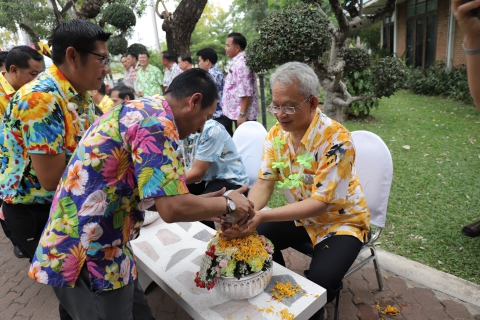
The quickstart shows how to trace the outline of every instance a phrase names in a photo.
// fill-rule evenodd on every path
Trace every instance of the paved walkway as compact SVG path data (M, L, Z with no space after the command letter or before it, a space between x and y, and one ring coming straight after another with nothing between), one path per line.
M384 291L379 291L374 271L372 266L368 266L352 275L344 281L344 288L341 295L340 312L340 319L355 320L403 319L422 320L426 319L443 320L455 319L462 320L474 319L480 320L480 308L471 304L464 303L454 298L421 286L417 284L388 272L384 271ZM58 320L58 302L49 286L38 284L27 276L28 268L28 259L18 259L14 256L11 244L0 228L0 320ZM147 298L157 320L186 320L193 319L156 285L152 284L147 290ZM293 250L286 250L284 254L289 268L300 274L309 266L310 258ZM400 310L400 314L393 316L384 315L376 309L377 303L382 310L388 305L394 306ZM327 304L328 319L333 319L334 304Z

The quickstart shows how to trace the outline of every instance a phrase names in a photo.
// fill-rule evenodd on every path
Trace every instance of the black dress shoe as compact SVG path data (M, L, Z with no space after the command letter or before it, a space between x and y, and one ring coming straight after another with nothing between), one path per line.
M17 246L14 246L14 251L13 249L14 254L16 257L21 259L22 258L26 258L26 257L21 248Z

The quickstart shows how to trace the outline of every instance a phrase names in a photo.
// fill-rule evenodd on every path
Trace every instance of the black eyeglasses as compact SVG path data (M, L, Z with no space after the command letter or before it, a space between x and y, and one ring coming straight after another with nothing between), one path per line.
M92 52L85 50L81 48L74 48L78 51L82 51L102 58L101 61L102 66L104 66L109 65L111 60L109 56L107 56Z
M269 105L268 108L271 113L276 114L281 110L285 113L288 114L294 114L297 108L298 109L300 107L312 97L312 95L311 95L298 105L293 107L287 106L279 106Z

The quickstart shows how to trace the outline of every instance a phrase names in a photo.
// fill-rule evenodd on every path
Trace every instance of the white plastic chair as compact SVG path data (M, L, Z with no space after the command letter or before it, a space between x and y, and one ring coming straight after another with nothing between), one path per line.
M261 164L261 160L263 149L264 140L267 132L263 125L255 121L247 121L240 125L235 131L232 138L245 166L247 175L249 176L249 186L251 187L257 180L258 174Z
M364 191L366 201L371 213L370 225L371 229L375 228L375 232L369 236L369 241L362 246L360 253L370 249L370 255L351 267L345 276L346 277L357 271L365 265L373 260L376 275L378 283L379 289L383 291L383 283L379 263L374 244L380 235L385 225L388 201L393 174L393 165L391 155L389 149L380 137L372 132L360 130L351 133L356 152L355 165L356 171ZM311 256L313 253L313 246L309 243L299 245L293 248ZM338 311L340 296L340 289L337 294L335 308L335 320L338 318Z

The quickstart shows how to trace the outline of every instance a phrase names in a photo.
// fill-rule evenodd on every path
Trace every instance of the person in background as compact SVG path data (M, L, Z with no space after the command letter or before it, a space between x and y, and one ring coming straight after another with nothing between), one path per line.
M226 129L230 123L230 119L226 118L222 113L222 101L225 79L223 73L215 66L218 60L218 56L216 52L211 48L205 48L200 50L196 53L198 60L199 68L209 72L209 73L213 78L217 86L219 94L219 98L217 103L217 107L213 116L213 119L222 124Z
M241 156L237 151L235 144L223 125L210 118L205 124L201 133L190 135L188 138L181 141L179 149L183 157L186 169L186 183L190 193L197 195L218 191L225 187L227 191L238 189L249 182L249 178L242 160ZM215 229L213 221L201 221L213 229ZM244 195L248 195L247 191Z
M189 194L185 181L184 167L176 151L178 139L183 139L193 132L202 132L204 123L214 112L218 95L214 83L205 71L191 68L173 81L167 95L156 98L131 101L115 108L93 125L88 134L82 139L61 179L53 200L51 213L30 268L29 276L39 282L52 286L55 294L73 319L138 320L154 320L152 313L138 279L136 264L130 241L137 238L147 209L158 211L163 220L168 223L194 221L220 216L235 207L231 214L232 218L242 224L254 215L253 209L248 200L240 193L246 191L247 185L229 194L228 199L221 196L224 190L207 196L200 197Z
M136 72L135 89L137 97L150 97L156 94L162 94L162 86L163 76L162 71L158 68L150 64L150 56L148 52L139 53L139 67Z
M6 57L8 53L8 51L3 51L1 52L0 53L0 72L1 72L6 70L5 63Z
M475 104L478 109L480 109L480 24L480 2L476 1L465 2L464 0L452 0L451 10L454 14L460 28L464 35L464 41L462 45L465 52L467 61L466 65L467 69L469 87ZM467 236L472 237L480 236L480 220L462 228L462 233Z
M123 80L123 82L124 84L126 80L129 76L129 72L130 66L128 60L127 54L123 54L121 57L121 60L120 60L124 68L125 68Z
M127 102L135 99L135 96L133 90L129 87L125 85L121 84L116 86L111 90L110 97L114 104L115 107L123 102Z
M132 51L127 53L126 60L126 64L128 65L128 69L124 64L124 66L126 69L124 73L124 79L123 83L133 89L135 84L136 77L136 73L138 68L138 54Z
M170 84L176 76L183 72L182 71L176 62L177 62L177 60L176 55L169 51L163 51L162 53L161 60L162 64L165 68L165 73L163 81L163 91L166 93Z
M225 48L226 55L231 59L226 77L222 101L223 115L229 119L229 123L226 127L228 132L233 136L233 123L236 127L247 121L255 121L259 115L256 76L255 73L248 68L246 64L246 60L245 49L247 45L247 40L241 33L231 33L227 36Z
M10 54L5 57L4 64L7 70L0 73L0 123L2 122L4 114L8 104L16 91L20 89L22 86L31 81L43 70L43 57L35 50L27 46L19 46L14 48L9 52L1 52L3 53ZM0 223L6 236L12 242L14 255L18 258L24 258L28 256L22 247L18 245L17 241L4 221L3 213L0 212ZM0 200L0 205L1 207L2 200Z
M178 60L178 65L182 71L185 71L189 69L193 68L191 56L190 55L186 53L183 53L179 55Z
M92 98L97 107L101 110L102 114L106 113L111 110L114 106L114 103L110 97L106 94L106 87L105 83L102 83L100 88L97 90L91 90L89 91Z

